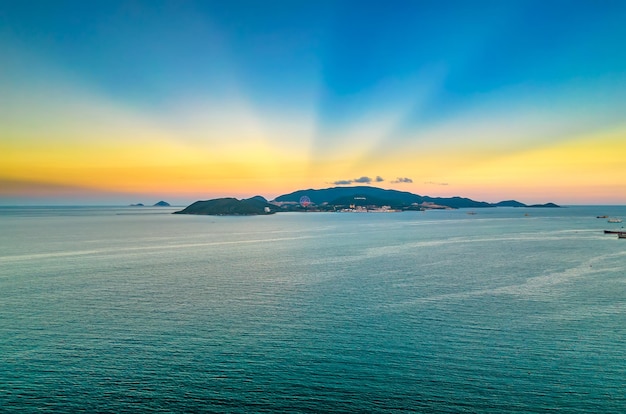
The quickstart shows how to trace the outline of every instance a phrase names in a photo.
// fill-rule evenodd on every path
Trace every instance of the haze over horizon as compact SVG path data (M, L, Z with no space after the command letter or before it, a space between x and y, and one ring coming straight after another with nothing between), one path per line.
M626 32L626 2L620 1L300 1L132 1L0 1L0 204L152 204L162 199L176 205L221 196L273 198L300 189L366 184L435 197L461 196L492 203L512 198L528 204L551 202L562 204L626 204Z

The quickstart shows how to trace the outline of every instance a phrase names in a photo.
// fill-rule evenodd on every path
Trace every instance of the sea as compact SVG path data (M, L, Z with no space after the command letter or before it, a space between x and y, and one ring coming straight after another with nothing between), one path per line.
M626 240L602 231L624 229L624 223L610 223L600 215L626 219L625 206L572 206L561 208L497 208L391 213L283 213L265 216L198 216L170 214L177 208L99 207L0 207L0 413L105 413L259 413L280 412L303 413L433 413L626 413Z

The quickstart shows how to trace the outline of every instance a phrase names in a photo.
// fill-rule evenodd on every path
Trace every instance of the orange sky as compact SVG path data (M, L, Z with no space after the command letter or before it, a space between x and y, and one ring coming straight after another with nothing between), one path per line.
M0 46L4 52L0 80L0 203L151 203L163 199L180 204L221 196L251 197L258 194L270 198L303 188L324 188L370 176L373 185L433 196L462 196L492 202L513 198L526 203L595 204L626 204L626 56L621 49L626 39L621 10L593 9L598 18L581 29L571 16L555 22L539 18L555 12L547 6L532 23L521 18L529 14L505 4L494 12L498 20L471 10L442 14L439 26L419 26L420 4L372 27L365 15L341 17L335 9L313 8L305 15L288 7L280 14L261 13L249 22L244 14L228 19L206 5L207 10L170 9L167 19L172 30L163 30L163 16L146 6L144 27L140 27L122 11L107 7L91 12L90 19L66 21L67 14L9 7L0 34ZM387 43L364 42L363 33L369 33ZM328 25L327 17L336 16L344 25ZM501 18L518 29L504 31ZM428 48L419 39L431 39ZM565 36L545 37L556 32ZM582 19L590 10L581 10Z

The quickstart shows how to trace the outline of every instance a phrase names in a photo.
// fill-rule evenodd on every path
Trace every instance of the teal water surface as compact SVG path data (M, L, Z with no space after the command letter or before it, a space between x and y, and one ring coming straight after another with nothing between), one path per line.
M0 411L5 412L372 412L626 412L626 241L601 231L623 227L595 217L605 214L626 219L626 208L613 206L552 209L482 209L472 216L464 210L369 214L339 213L288 213L258 217L171 216L172 208L0 208Z

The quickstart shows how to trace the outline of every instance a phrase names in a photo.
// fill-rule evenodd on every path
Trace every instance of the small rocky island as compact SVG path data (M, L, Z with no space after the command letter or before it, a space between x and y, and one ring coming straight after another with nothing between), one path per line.
M171 206L168 202L164 201L159 201L152 206L155 207L169 207ZM142 203L138 203L134 204L130 204L130 207L145 207L146 205Z

